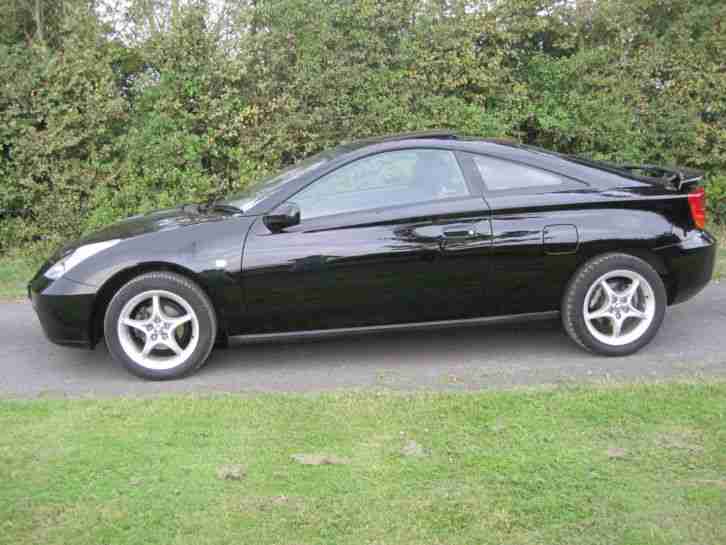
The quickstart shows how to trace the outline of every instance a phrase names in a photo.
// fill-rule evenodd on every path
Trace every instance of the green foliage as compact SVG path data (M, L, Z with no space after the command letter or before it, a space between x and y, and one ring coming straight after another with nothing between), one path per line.
M41 264L38 261L26 256L20 255L16 252L12 252L11 255L5 256L0 260L0 301L10 298L21 298L27 296L27 283Z
M713 178L707 183L706 188L709 219L726 227L726 176L721 175Z
M607 0L568 2L556 0L465 1L283 0L208 2L201 0L133 0L120 8L105 0L66 0L62 2L11 0L0 7L4 23L0 38L0 206L0 251L39 239L61 240L137 212L231 192L253 178L345 140L400 131L445 127L476 135L506 137L570 153L582 153L599 159L684 165L706 170L711 217L726 223L724 188L726 172L726 78L721 55L726 49L726 4L718 1ZM40 33L36 6L41 6Z
M617 386L610 380L603 386L575 387L571 384L531 391L467 393L337 392L317 395L243 394L62 399L0 400L0 522L0 543L10 545L197 544L422 545L520 544L557 545L649 545L726 543L725 383L721 382ZM309 467L295 461L300 454L308 458L338 458L342 463ZM241 480L222 479L219 475L228 466L240 466ZM47 391L41 397L59 397L59 392Z
M51 47L59 47L63 41L63 30L64 20L68 13L68 10L83 7L87 8L92 4L91 0L4 0L0 5L0 19L3 23L0 27L0 44L9 45L24 43L28 44L33 43L47 45Z

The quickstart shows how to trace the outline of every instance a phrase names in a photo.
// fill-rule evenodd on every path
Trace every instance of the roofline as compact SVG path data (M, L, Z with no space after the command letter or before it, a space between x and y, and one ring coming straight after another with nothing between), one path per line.
M358 148L359 147L398 141L427 139L436 140L461 140L461 135L455 131L447 129L434 129L430 130L409 132L397 133L354 140L341 142L341 146L347 147L349 146Z

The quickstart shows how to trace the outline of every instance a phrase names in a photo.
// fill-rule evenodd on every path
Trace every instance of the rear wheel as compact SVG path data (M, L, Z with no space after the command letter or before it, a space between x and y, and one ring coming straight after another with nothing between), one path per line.
M163 272L153 272L136 277L123 286L114 296L107 309L104 322L106 344L113 357L120 362L132 373L146 379L161 380L178 378L194 371L204 364L214 344L217 327L215 314L211 303L206 295L194 282L178 274Z
M597 353L610 356L619 356L631 354L649 343L656 334L663 320L667 303L666 291L662 280L657 272L647 262L628 254L607 254L593 259L585 264L575 273L566 290L562 305L562 318L565 329L571 338L583 347Z

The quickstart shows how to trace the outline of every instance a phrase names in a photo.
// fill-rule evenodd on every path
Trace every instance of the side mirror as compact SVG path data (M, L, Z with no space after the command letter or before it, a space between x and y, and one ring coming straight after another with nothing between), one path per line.
M278 232L288 227L299 224L301 215L299 205L289 202L281 205L271 212L263 217L263 222L268 229L273 232Z

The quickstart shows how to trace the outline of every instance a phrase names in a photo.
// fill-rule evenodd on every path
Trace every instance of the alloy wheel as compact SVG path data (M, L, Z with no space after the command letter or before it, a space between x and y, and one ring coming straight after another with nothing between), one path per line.
M183 298L176 294L165 290L151 290L140 293L128 301L121 311L117 325L120 344L127 356L140 366L153 370L168 370L183 364L194 351L199 342L199 320L191 305Z
M614 270L603 275L592 284L585 297L583 307L583 316L588 330L598 341L611 346L623 346L638 340L648 329L653 321L656 310L655 294L651 285L641 274L631 270Z

